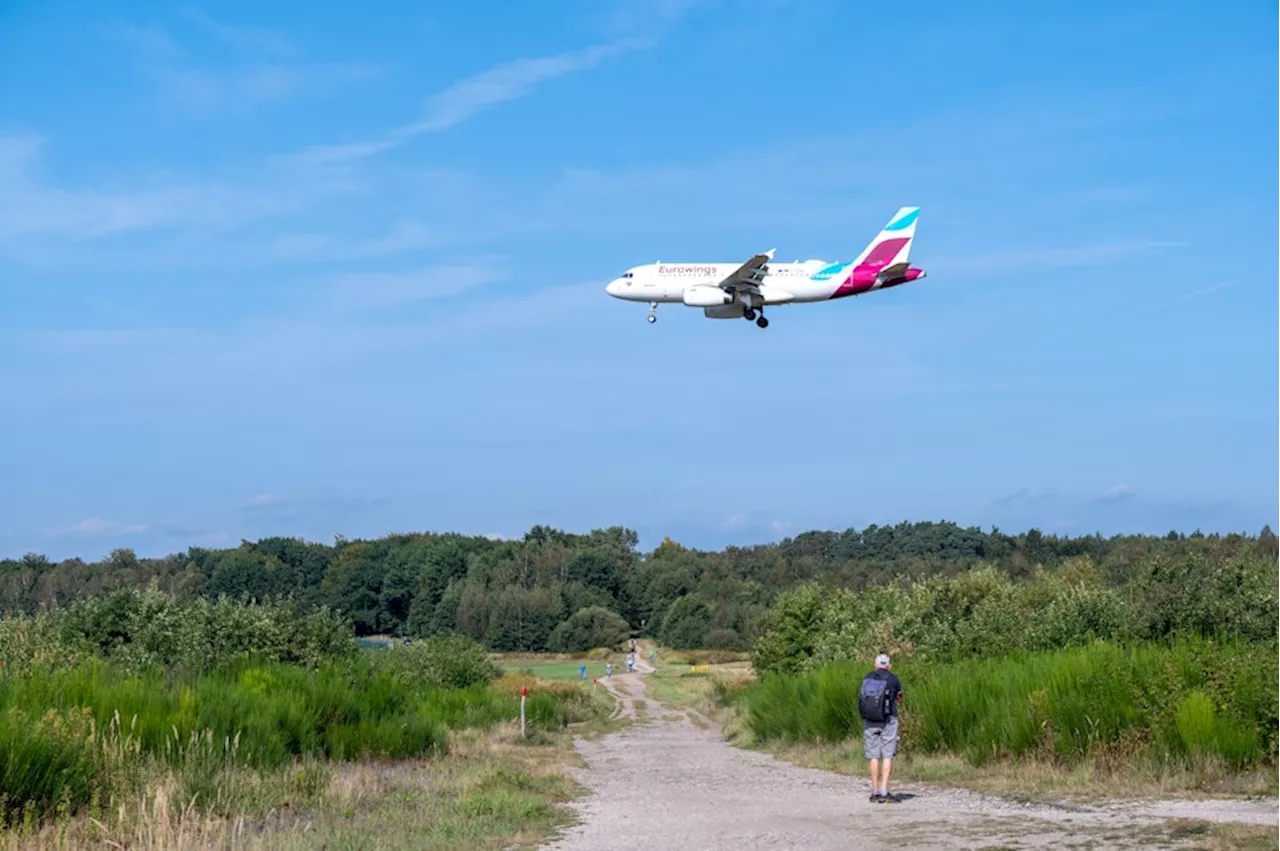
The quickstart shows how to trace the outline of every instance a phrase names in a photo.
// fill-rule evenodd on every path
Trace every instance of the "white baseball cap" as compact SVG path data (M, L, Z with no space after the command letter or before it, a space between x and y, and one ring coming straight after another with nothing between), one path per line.
M888 667L890 664L890 658L887 654L881 653L875 659L875 663L876 667Z

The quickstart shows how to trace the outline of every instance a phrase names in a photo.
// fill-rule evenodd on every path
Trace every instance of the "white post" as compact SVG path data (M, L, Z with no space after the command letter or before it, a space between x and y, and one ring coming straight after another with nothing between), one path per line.
M521 694L520 708L521 728L522 739L526 737L526 727L525 704L527 692L527 687L522 687Z

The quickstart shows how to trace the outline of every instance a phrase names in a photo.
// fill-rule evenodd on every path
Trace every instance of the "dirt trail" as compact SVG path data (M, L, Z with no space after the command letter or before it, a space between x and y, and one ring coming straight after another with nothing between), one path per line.
M1277 825L1277 801L1127 802L1093 806L1023 804L960 790L903 782L892 786L906 800L896 804L871 804L868 780L790 765L765 754L733 747L722 740L719 730L700 716L693 724L687 711L672 712L644 712L629 729L593 741L581 739L575 744L588 766L573 773L592 793L572 804L582 820L548 847L562 851L627 851L775 849L856 849L889 846L901 849L1096 848L1178 847L1180 838L1194 840L1194 835L1173 836L1169 818ZM620 699L618 713L634 718L636 701L644 698L643 676L623 673L601 683Z
M637 699L643 707L648 705L643 699L644 687L638 675L652 673L656 670L638 656L635 661L636 674L623 673L612 677L599 678L599 682L617 701L610 718L637 718Z

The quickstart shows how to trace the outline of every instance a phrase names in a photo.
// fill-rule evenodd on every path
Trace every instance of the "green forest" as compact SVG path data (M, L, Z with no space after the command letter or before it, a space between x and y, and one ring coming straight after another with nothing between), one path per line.
M1188 534L1060 537L1031 530L1013 535L939 521L832 531L811 531L776 543L703 552L667 539L650 552L639 551L637 533L620 526L577 534L538 525L517 541L434 532L323 544L275 536L221 550L195 548L161 558L138 558L132 550L116 549L101 561L52 561L35 554L0 562L0 612L23 616L115 593L118 606L141 606L140 597L126 592L153 588L178 600L287 601L302 610L336 612L355 634L425 637L459 634L472 638L494 651L577 651L615 643L629 636L650 636L677 649L754 650L758 669L797 672L814 664L865 655L879 646L931 657L961 658L1020 647L1057 647L1092 638L1151 640L1184 633L1272 641L1276 634L1277 537L1268 526L1255 535Z

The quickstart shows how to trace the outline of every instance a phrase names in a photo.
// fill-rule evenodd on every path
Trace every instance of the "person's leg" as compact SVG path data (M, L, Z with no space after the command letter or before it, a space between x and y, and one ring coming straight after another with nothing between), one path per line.
M879 788L878 784L881 752L882 748L880 737L881 728L868 724L864 724L864 753L869 762L869 775L871 784L870 799L875 802L878 798Z
M882 774L880 790L882 794L888 797L892 762L896 752L898 740L898 719L894 715L886 724L882 735L881 766Z

